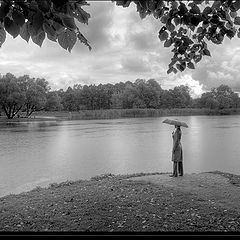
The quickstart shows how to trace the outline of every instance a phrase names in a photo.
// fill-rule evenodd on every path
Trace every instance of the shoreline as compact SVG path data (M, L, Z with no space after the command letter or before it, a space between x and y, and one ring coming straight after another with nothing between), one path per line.
M197 193L189 192L181 187L175 188L176 183L190 179L192 184L205 184L202 180L199 183L199 177L206 180L206 175L211 177L212 180L221 179L224 191L233 188L238 192L238 187L240 187L240 175L232 174L218 171L210 172L194 174L186 174L186 176L173 179L168 176L169 173L141 173L121 175L105 174L94 177L88 180L68 181L60 183L53 183L48 186L43 188L37 187L27 192L7 195L0 198L0 232L43 232L46 234L49 232L102 232L153 232L158 233L187 231L188 232L207 232L211 231L218 232L235 231L240 232L240 224L239 211L229 206L223 206L219 200L219 196L209 188L214 187L207 183L203 189L210 191L212 195L211 199L205 198ZM161 180L158 185L150 180L163 177L171 182L172 186L164 185ZM144 180L137 180L141 178Z
M40 111L35 112L28 118L23 117L10 119L7 119L5 115L0 117L0 122L17 122L50 121L73 120L88 120L113 119L136 118L157 117L180 116L209 116L232 115L240 115L240 108L232 109L202 109L186 108L181 109L113 109L91 110L71 111L73 112L67 111L58 111L54 112Z

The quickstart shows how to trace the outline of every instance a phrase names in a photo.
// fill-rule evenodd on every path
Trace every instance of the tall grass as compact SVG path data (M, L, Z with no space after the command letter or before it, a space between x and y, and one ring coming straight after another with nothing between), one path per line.
M70 112L65 111L57 112L38 112L34 113L34 116L54 116L60 119L79 120L102 119L107 119L128 118L134 118L151 117L174 116L178 116L201 115L221 115L240 114L240 109L225 109L221 110L213 109L203 109L185 108L180 109L115 109L93 110L85 110Z

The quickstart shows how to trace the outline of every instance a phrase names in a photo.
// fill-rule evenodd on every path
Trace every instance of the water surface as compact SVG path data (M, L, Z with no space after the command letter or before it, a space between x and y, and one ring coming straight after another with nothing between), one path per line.
M101 120L50 121L0 124L0 196L12 192L16 193L30 189L36 186L43 186L50 183L69 180L88 179L94 176L107 173L120 174L147 172L170 172L172 168L171 156L172 142L171 133L175 127L162 123L165 117L158 118L144 118ZM239 143L240 131L240 116L186 116L173 118L188 122L189 128L182 128L182 142L184 153L184 171L190 173L216 170L240 174L240 147Z

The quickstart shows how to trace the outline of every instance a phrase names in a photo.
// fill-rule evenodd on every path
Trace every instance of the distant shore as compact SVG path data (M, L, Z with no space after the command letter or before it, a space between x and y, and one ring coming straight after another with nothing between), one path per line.
M0 122L7 122L5 121L13 122L36 121L40 121L73 120L82 120L105 119L109 119L132 118L156 117L173 116L185 116L208 115L236 115L240 114L240 108L222 109L221 110L215 109L209 109L185 108L179 109L174 109L117 109L95 110L68 111L50 111L52 112L44 111L39 111L35 112L28 118L23 117L24 115L18 118L8 119L2 114L0 118Z
M231 204L223 205L219 200L218 192L212 192L211 187L215 190L216 186L209 186L208 183L198 179L209 178L220 182L226 191L230 188L239 193L240 176L221 172L213 172L211 173L190 174L179 178L172 179L165 173L153 173L146 174L142 173L129 175L117 175L107 174L95 177L89 180L69 181L57 184L52 184L46 188L37 187L31 191L15 195L13 194L0 198L0 229L1 233L10 232L38 232L47 234L49 232L87 233L88 232L107 233L130 232L134 233L143 232L151 232L159 234L169 232L189 232L193 233L202 232L240 232L239 210L231 208ZM179 187L174 187L179 182L184 181L190 177L190 183L199 187L203 186L204 191L211 191L211 198L202 196L200 190L196 193L187 191ZM171 187L164 184L153 184L150 179L156 179L162 176L171 181ZM137 177L146 178L145 181L133 180ZM240 202L238 197L235 201Z

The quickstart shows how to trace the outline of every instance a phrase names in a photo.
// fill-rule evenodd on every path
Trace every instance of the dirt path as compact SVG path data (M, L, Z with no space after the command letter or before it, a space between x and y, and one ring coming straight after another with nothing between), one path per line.
M186 174L182 177L173 178L168 176L170 174L151 175L131 178L131 180L138 181L145 181L149 183L158 184L162 185L179 190L184 192L188 192L192 194L196 194L200 200L205 201L209 201L213 204L219 205L227 209L233 209L240 212L240 187L230 183L229 179L221 175L212 173L199 173L195 174Z

